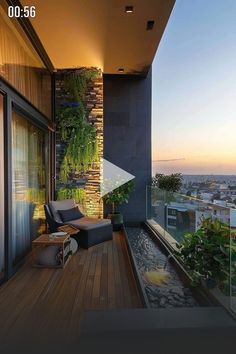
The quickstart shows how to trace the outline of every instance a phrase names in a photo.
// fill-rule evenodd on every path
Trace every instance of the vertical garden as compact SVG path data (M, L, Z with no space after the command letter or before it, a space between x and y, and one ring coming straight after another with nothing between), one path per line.
M101 177L100 168L100 159L103 154L103 86L101 71L95 68L79 68L72 70L59 70L56 75L56 123L57 127L56 150L56 195L58 200L73 198L81 205L87 215L102 216L102 204L100 201L100 181Z

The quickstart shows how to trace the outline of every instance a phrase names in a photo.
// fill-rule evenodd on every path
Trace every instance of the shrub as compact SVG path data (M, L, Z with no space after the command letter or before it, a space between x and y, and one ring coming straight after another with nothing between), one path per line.
M171 192L177 192L181 188L182 182L183 177L181 173L177 173L169 175L160 174L156 174L155 177L153 177L152 181L152 185L161 189L164 190Z
M230 241L230 230L228 225L218 220L213 220L212 218L203 219L200 229L193 233L186 233L181 244L177 246L179 248L180 252L179 256L193 280L193 284L197 285L201 280L212 280L219 284L221 282L226 280L229 276L230 258L230 251L229 247Z

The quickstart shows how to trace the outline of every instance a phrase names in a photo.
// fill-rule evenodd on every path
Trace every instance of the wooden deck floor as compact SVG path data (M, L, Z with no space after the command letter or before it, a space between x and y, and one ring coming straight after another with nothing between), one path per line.
M114 233L112 241L108 241L87 250L82 249L75 255L71 259L64 269L42 269L34 268L28 263L7 283L0 288L0 331L3 336L16 332L23 328L30 328L34 331L59 329L63 332L78 332L81 318L85 310L138 308L142 307L122 233Z

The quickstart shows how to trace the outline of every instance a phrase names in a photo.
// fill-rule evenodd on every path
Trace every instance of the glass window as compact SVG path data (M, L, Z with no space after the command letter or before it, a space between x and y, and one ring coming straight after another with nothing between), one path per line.
M10 19L7 14L7 8L4 1L0 5L0 75L6 80L19 92L24 96L37 108L49 118L51 118L51 77L50 73L45 66L22 29L16 19Z
M176 219L174 219L168 218L168 226L177 226L177 222Z
M43 205L46 201L46 183L47 179L46 174L46 152L47 144L46 133L16 113L13 113L12 130L12 240L13 262L14 265L20 261L30 249L32 240L44 231L45 225Z
M4 238L5 240L4 229L4 135L3 114L3 95L0 94L0 280L4 278L5 272L5 245Z
M177 214L177 213L176 209L172 209L168 208L168 215L172 216L176 216Z

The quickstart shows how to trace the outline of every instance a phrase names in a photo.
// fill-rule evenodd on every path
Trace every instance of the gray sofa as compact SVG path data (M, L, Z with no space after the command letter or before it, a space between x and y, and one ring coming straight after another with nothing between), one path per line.
M84 216L78 219L68 221L63 223L57 210L68 210L76 206L74 199L67 199L69 200L57 201L50 201L48 205L45 205L45 211L46 219L50 229L50 232L55 232L59 226L66 224L71 225L79 229L80 231L75 237L78 242L79 246L84 248L88 248L99 243L112 239L112 225L110 219L101 219Z

